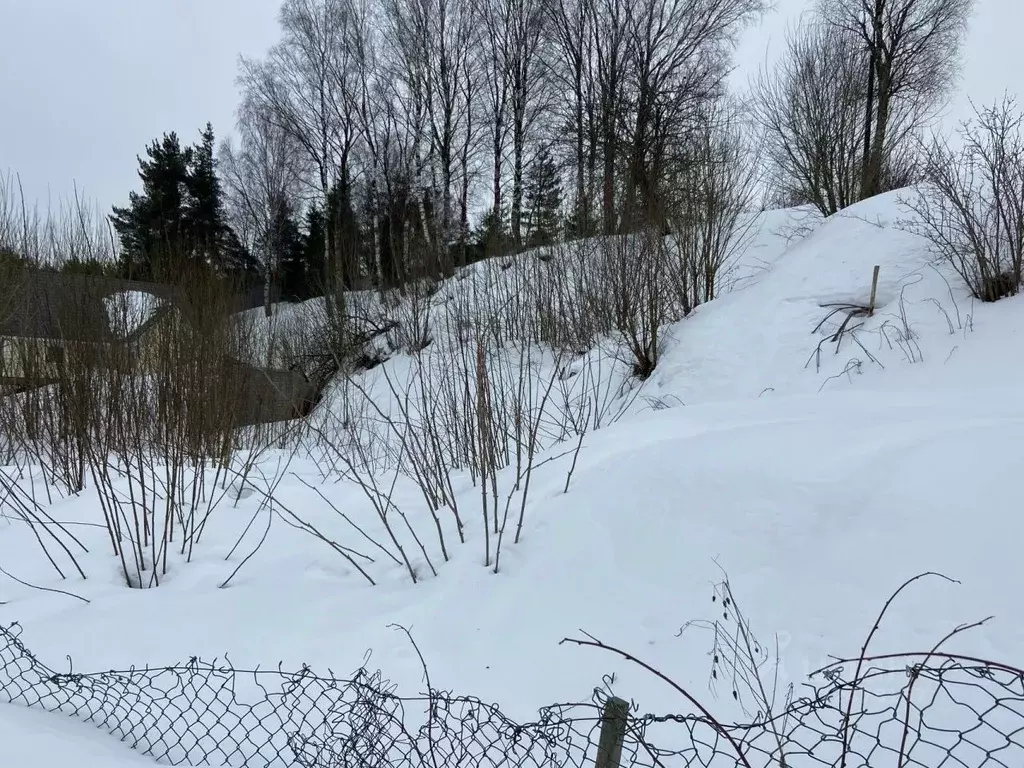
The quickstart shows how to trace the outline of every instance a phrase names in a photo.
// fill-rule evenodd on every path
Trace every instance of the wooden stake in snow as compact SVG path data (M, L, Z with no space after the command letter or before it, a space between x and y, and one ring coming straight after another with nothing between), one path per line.
M604 707L595 768L620 768L621 758L629 714L629 703L621 698L610 697L606 702Z
M870 298L868 309L868 317L873 316L875 308L877 287L879 275L880 267L879 265L874 265Z

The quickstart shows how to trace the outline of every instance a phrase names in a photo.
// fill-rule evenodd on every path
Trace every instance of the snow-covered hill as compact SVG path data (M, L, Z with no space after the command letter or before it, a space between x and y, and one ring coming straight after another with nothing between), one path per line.
M585 699L605 675L615 675L617 691L649 710L683 710L683 704L665 684L615 657L558 643L583 631L633 652L693 690L707 691L711 636L685 623L714 616L713 587L725 571L754 629L766 642L778 635L781 681L799 684L831 654L856 654L885 597L904 580L924 570L941 571L963 583L924 582L903 598L882 628L876 651L925 650L958 623L994 614L997 620L951 645L985 656L1015 660L1024 644L1018 548L1024 532L1017 478L1024 407L1020 384L1024 298L977 305L942 267L931 264L923 242L898 227L901 212L895 193L867 202L821 223L804 211L771 212L757 218L758 234L734 267L734 289L670 328L664 360L617 424L587 433L565 492L573 454L550 445L532 477L521 543L504 545L498 574L483 566L479 512L465 514L467 545L452 544L450 563L436 557L436 577L419 561L420 583L412 585L402 567L379 558L368 568L374 587L331 548L275 518L261 547L256 544L270 518L259 515L259 493L218 509L192 563L179 562L160 588L138 592L121 586L95 500L87 493L53 503L54 518L72 522L92 553L82 558L89 580L57 582L20 521L0 524L0 564L27 583L73 591L89 603L2 579L0 622L21 622L27 647L53 666L70 654L77 670L118 668L229 654L236 665L356 669L369 648L375 665L407 692L421 688L419 658L395 624L409 628L429 666L434 685L498 701L510 717L527 718L550 701ZM353 484L322 479L312 454L296 457L274 496L346 547L358 537L340 515L372 527L374 517L365 493ZM835 302L868 303L873 266L880 266L876 314L830 343L843 316L823 322ZM402 355L364 375L363 386L382 399L413 364ZM416 525L430 521L416 485L399 477L391 497ZM479 509L479 491L460 475L453 487L465 510ZM0 723L9 731L27 714L1 706ZM249 552L255 552L226 588L219 588ZM0 738L0 757L9 765L12 742ZM255 514L258 524L234 547Z

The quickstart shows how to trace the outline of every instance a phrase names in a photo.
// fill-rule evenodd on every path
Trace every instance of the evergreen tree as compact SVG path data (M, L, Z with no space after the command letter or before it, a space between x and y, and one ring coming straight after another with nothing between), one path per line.
M348 290L356 287L362 270L360 258L362 238L359 223L352 202L349 184L344 180L340 180L331 188L327 201L327 209L330 213L328 220L328 231L332 248L332 263L327 266L331 278L329 282L338 286L343 290Z
M293 206L285 200L278 210L273 227L275 242L273 246L278 267L275 279L280 287L282 299L300 302L310 297L309 278L306 272L306 240L295 218Z
M208 123L198 144L192 148L188 173L185 181L188 195L185 205L185 225L190 236L199 252L205 255L207 264L216 267L223 267L223 251L226 244L226 227L224 220L221 185L216 173L216 163L214 155L215 139L212 126Z
M185 267L210 269L221 275L233 275L249 281L259 274L258 265L225 221L222 191L214 157L215 138L212 126L208 123L195 146L183 147L174 131L152 142L146 151L147 158L138 158L142 192L130 192L127 208L114 207L112 221L122 245L122 261L118 271L126 277L149 280L175 276Z
M326 233L325 217L321 208L315 205L311 205L306 212L305 227L301 260L303 268L301 272L303 276L302 285L306 298L324 294L325 276L324 253Z
M129 206L125 208L114 207L112 222L122 244L122 258L121 271L127 276L139 279L152 279L156 260L163 254L172 253L181 248L185 230L185 200L192 148L182 148L176 134L172 132L153 142L146 148L147 159L139 158L139 174L143 187L142 193L130 192Z
M485 213L473 238L476 252L476 259L498 255L504 252L508 244L507 228L500 213L492 208Z
M116 272L116 265L103 261L94 258L82 259L75 257L63 262L60 266L60 271L65 274L73 274L100 277Z
M531 246L539 246L551 244L558 239L561 229L560 212L562 201L562 191L561 180L557 165L549 150L545 146L539 152L530 167L524 194L528 233L527 244Z
M234 230L229 226L225 226L222 232L217 263L213 265L222 276L232 276L249 285L259 282L261 275L261 267L259 262L241 241Z

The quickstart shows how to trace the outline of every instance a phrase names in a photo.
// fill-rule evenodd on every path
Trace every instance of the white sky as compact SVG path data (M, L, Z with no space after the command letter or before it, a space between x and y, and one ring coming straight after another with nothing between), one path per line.
M72 194L73 184L104 206L126 203L129 190L137 188L137 158L153 138L175 129L189 144L197 139L199 130L210 120L219 138L233 129L238 54L259 55L276 41L278 0L0 0L0 173L7 169L20 173L27 197L39 200L41 206Z
M42 207L71 195L74 186L105 208L126 202L129 190L136 188L136 157L150 140L172 129L191 142L208 119L220 138L232 131L237 100L234 82L238 54L260 55L277 39L276 16L279 0L0 0L0 174L8 169L20 173L28 200L38 200ZM947 113L952 120L967 116L967 95L985 104L1007 91L1024 96L1024 56L1018 39L1024 24L1024 0L978 0L964 60L960 92ZM743 37L734 81L741 86L778 47L786 27L808 6L810 0L776 0L776 10Z

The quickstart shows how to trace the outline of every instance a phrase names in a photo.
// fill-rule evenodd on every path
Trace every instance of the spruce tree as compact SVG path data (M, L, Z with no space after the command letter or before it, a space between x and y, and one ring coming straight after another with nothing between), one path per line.
M504 222L502 213L492 208L483 215L474 237L477 256L474 260L502 254L505 250L508 243L507 228Z
M331 213L327 221L327 231L329 235L332 249L332 264L326 265L328 282L344 290L355 288L361 273L360 258L362 235L352 202L349 183L343 179L335 183L329 192L326 208Z
M300 301L309 298L308 279L306 272L306 241L295 218L293 206L285 200L279 208L273 224L274 242L273 248L278 266L275 278L280 287L282 298L291 301Z
M561 222L560 211L562 203L562 189L561 180L557 165L549 150L545 147L539 151L530 168L524 194L528 233L527 244L534 247L551 244L557 240L561 231Z
M186 227L197 253L205 257L206 265L217 268L223 267L224 247L226 243L226 227L224 221L221 185L216 173L216 161L214 155L215 139L212 127L209 123L201 134L200 142L192 148L188 175L186 179L186 186L188 193L185 214Z
M301 259L304 268L302 272L304 277L302 284L306 298L324 294L325 272L324 255L326 232L326 225L323 211L319 206L311 205L306 212L305 221L305 233Z

